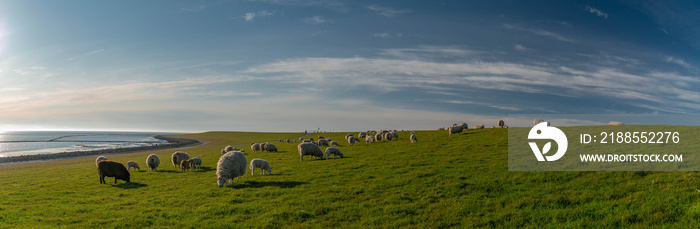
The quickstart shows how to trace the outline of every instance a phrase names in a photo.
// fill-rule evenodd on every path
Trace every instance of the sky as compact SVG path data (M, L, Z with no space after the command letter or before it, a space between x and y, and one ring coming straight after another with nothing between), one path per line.
M497 120L524 114L698 114L700 110L700 4L694 1L330 1L272 0L190 1L95 1L79 0L61 1L37 0L15 1L0 0L0 131L23 130L99 130L195 132L217 130L263 131L302 131L307 130L344 131L387 129L409 130L438 128L457 123L495 125Z

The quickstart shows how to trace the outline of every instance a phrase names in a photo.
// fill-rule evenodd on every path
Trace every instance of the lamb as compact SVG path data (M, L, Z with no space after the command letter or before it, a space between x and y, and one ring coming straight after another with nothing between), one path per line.
M415 143L417 142L417 138L415 134L411 134L410 137L410 139L411 143Z
M373 143L374 143L375 140L374 136L368 135L365 138L366 144Z
M474 129L484 129L484 125L476 125L475 124Z
M179 168L182 160L186 160L190 158L188 154L184 152L176 151L178 152L173 153L171 157L174 167Z
M327 140L323 139L319 139L317 143L319 143L316 145L323 146L330 146Z
M448 128L449 136L450 136L454 133L461 133L463 131L463 127L461 126L453 126Z
M298 150L300 157L301 161L303 161L303 156L307 155L311 155L313 160L316 156L318 158L322 158L323 156L323 152L317 145L310 143L302 143L298 145Z
M353 143L355 143L357 139L353 136L351 136L348 138L348 142L351 146L355 144Z
M501 128L504 128L505 124L506 123L502 120L498 120L497 122L497 126Z
M611 121L607 124L610 125L625 125L621 122L617 122Z
M251 148L254 153L261 150L260 145L257 143L251 143Z
M200 169L201 169L202 159L201 161L200 155L189 160L189 166L191 170Z
M325 155L326 159L328 159L330 154L332 154L334 155L334 159L336 159L336 156L340 156L338 157L343 158L343 155L338 148L332 147L327 147L325 151Z
M182 172L184 172L189 169L190 164L190 160L188 159L184 160L182 160L181 163L180 167Z
M103 156L100 156L96 158L96 165L98 165L100 161L108 160L109 159Z
M115 161L107 160L102 160L97 165L98 175L100 179L100 184L106 184L105 177L115 177L115 185L118 179L123 180L130 183L130 174L126 167L121 163Z
M278 150L276 146L270 143L267 143L266 146L266 151L269 152L278 152Z
M339 143L335 141L331 141L330 144L331 147L335 146L339 146Z
M149 171L157 171L157 167L159 166L160 162L160 161L158 156L154 154L150 154L147 158L147 165L149 169Z
M261 175L264 175L264 172L267 171L270 176L271 174L272 168L266 160L260 159L254 159L252 160L251 160L249 168L251 171L251 175L254 175L254 172L256 168L260 168L261 170Z
M237 183L241 176L245 175L246 171L247 164L247 160L246 156L242 153L238 151L233 151L227 153L221 157L217 163L217 169L216 174L219 187L223 187L223 186L228 184L230 179L231 180L235 178Z
M127 164L129 172L130 171L132 171L132 168L135 168L139 170L140 172L140 168L137 162L132 161L128 161Z

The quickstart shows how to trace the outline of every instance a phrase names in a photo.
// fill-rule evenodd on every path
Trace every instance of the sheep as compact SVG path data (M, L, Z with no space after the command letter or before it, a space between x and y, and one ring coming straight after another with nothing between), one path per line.
M302 141L302 143L311 143L313 142L309 140L306 140Z
M200 169L201 169L202 160L201 160L200 156L198 156L191 159L189 159L189 166L191 170Z
M302 143L297 146L301 161L303 161L303 156L307 155L311 155L313 160L316 156L318 158L322 158L323 156L323 152L317 145L310 143Z
M365 138L365 140L366 144L373 143L374 143L375 139L374 136L368 135Z
M331 147L335 146L339 146L339 143L335 141L331 141L330 144Z
M442 131L446 129L444 127L440 127L436 129L438 130L436 131Z
M261 170L261 175L264 175L264 172L267 171L270 176L271 174L272 168L266 160L256 158L256 159L251 160L250 163L249 169L251 170L251 175L254 175L254 172L256 168L260 168Z
M182 160L181 163L180 167L182 172L184 172L189 169L190 165L190 160L188 159L184 159L186 160Z
M97 165L98 175L100 179L100 184L106 184L105 177L115 177L115 185L118 179L123 180L130 183L130 174L126 167L121 163L115 161L107 160L102 160Z
M223 155L228 152L233 151L238 151L245 152L237 148L230 145L227 145L223 150L222 148L221 154Z
M533 122L533 126L538 124L542 122L544 122L544 120L542 119L534 119Z
M314 139L314 138L313 139L312 137L308 139L312 142L316 141Z
M217 171L216 171L218 186L222 187L230 182L228 181L236 178L236 182L238 182L241 176L245 175L246 171L247 163L247 159L245 155L239 151L233 151L227 153L221 157L217 163Z
M130 171L132 171L132 168L135 168L139 170L140 172L140 168L137 162L132 161L128 161L127 164L129 172Z
M326 159L328 159L330 154L332 154L334 155L334 159L336 159L336 156L340 156L338 157L343 158L343 155L338 148L332 147L327 147L325 151L325 155Z
M391 133L393 134L393 138L396 139L398 139L399 136L397 131L395 130L394 129Z
M175 168L179 168L182 160L186 160L190 158L188 154L184 152L176 151L178 152L173 153L171 157L172 161L173 164Z
M474 129L484 129L484 125L476 125L475 124Z
M346 133L345 139L347 140L349 137L355 135L352 133L348 133L347 135Z
M330 146L327 140L325 139L319 139L317 143L318 143L319 146Z
M383 136L381 132L377 132L375 136L375 141L379 142L380 141L383 139Z
M498 120L497 122L497 126L500 128L504 128L505 124L506 123L502 120Z
M350 136L348 139L348 143L352 146L353 146L357 139L353 136Z
M361 132L358 134L358 138L361 139L365 138L367 135L367 133L365 132Z
M317 138L321 139L325 139L325 137L324 136L320 136Z
M149 171L157 171L157 167L159 166L160 162L160 161L158 156L154 154L150 154L147 158L147 165L149 169Z
M390 133L392 132L387 132L384 137L388 143L388 141L392 141L394 137L394 134Z
M251 143L251 149L254 153L261 150L260 145L257 143Z
M461 133L463 131L463 127L461 126L453 126L448 128L449 136L450 136L454 133Z
M278 150L276 146L270 143L268 143L267 142L266 147L267 152L278 152Z
M411 143L415 143L417 142L417 138L415 134L411 134L410 137L410 139Z
M96 165L98 165L100 161L108 160L109 159L103 156L100 156L96 158Z
M606 125L625 125L621 122L619 122L611 121Z
M458 125L461 126L462 126L463 129L468 129L468 124L466 123L462 123Z
M267 147L266 146L270 143L264 142L266 143L261 143L260 145L261 151L267 151Z

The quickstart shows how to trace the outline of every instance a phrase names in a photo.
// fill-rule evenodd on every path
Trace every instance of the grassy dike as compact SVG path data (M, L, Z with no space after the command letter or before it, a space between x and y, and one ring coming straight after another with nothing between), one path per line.
M248 143L300 136L304 133L265 133L211 132L183 136L211 142L206 145L184 150L192 156L202 156L203 170L181 173L168 162L173 150L154 151L162 159L158 172L146 172L145 159L151 152L111 155L110 159L125 163L130 160L138 162L143 169L132 173L132 183L111 184L99 184L94 157L0 166L0 227L90 227L138 228L142 227L215 228L317 228L340 227L362 228L373 227L385 228L406 227L422 228L519 227L698 227L697 219L700 215L700 179L696 172L509 172L507 168L507 129L481 129L447 137L447 131L418 131L418 143L410 145L407 132L401 132L398 140L367 145L360 143L350 146L344 140L345 132L321 134L339 141L346 158L333 160L300 160L294 143L275 143L280 153L251 153ZM237 183L220 189L216 184L215 169L223 145L243 143L247 159L264 158L274 167L272 176L250 175L250 171Z

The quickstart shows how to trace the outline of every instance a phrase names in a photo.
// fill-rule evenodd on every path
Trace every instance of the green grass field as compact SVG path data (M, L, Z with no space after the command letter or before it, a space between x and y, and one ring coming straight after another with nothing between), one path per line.
M185 136L209 141L209 145L183 150L191 156L202 156L203 170L180 173L169 161L173 150L155 151L162 161L158 172L147 172L145 162L148 152L107 156L125 164L130 160L138 162L143 170L132 172L131 183L120 182L115 186L112 178L107 178L108 184L99 184L94 157L0 166L0 227L51 227L87 228L104 227L131 228L151 227L194 228L320 228L339 227L362 228L448 228L496 227L501 228L524 227L665 227L696 228L700 214L700 180L695 172L509 172L507 166L507 129L481 129L447 137L446 131L417 131L418 143L410 145L407 132L400 132L398 140L367 145L362 142L350 147L344 140L345 132L321 134L338 141L346 158L332 160L300 160L296 148L297 143L275 143L280 153L251 153L249 143L299 136L304 133L264 133L210 132ZM250 171L237 183L220 189L216 183L216 163L224 145L243 143L248 160L256 158L266 159L274 167L272 176L250 175Z

